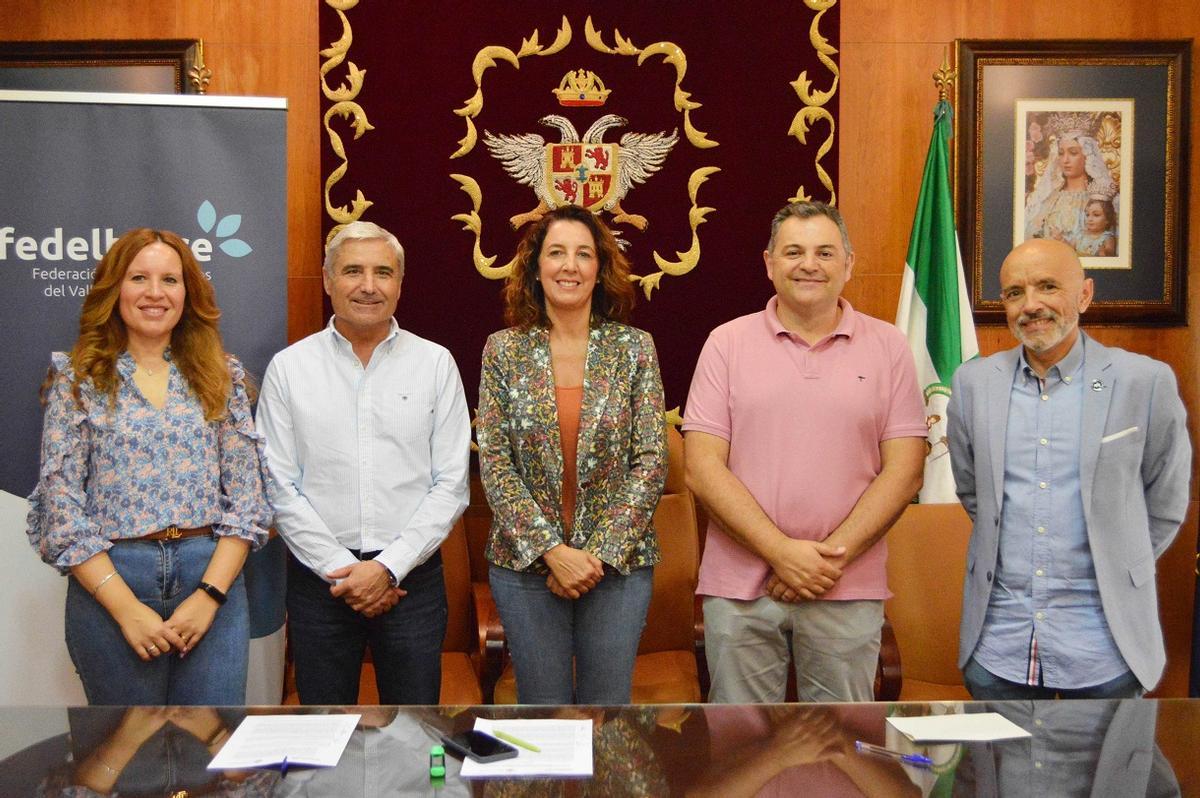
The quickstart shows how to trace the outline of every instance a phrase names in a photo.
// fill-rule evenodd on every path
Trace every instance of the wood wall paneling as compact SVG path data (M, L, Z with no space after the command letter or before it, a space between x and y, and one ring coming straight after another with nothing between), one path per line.
M856 280L874 276L870 287L860 291L855 307L885 319L893 320L921 174L931 132L933 106L937 97L931 76L941 63L943 51L955 38L1115 38L1182 39L1200 37L1200 19L1192 2L1147 3L1136 0L1111 0L1100 14L1091 0L1064 0L1058 3L932 0L917 7L881 0L851 0L841 5L840 166L839 203L856 246ZM1198 403L1197 358L1200 353L1200 282L1193 277L1189 283L1188 327L1107 327L1085 326L1099 341L1146 354L1171 364L1189 412L1189 434L1196 451ZM1194 261L1200 251L1200 148L1192 144L1189 159L1189 254ZM989 354L1015 344L1004 326L979 328L980 351ZM1193 65L1189 141L1199 141L1200 123ZM1171 684L1182 684L1176 675L1189 666L1177 655L1168 665ZM1194 543L1198 535L1194 512L1180 534ZM1192 496L1197 496L1196 465L1193 461Z
M841 6L840 161L839 203L854 238L857 255L856 276L846 291L857 308L885 319L893 318L919 180L929 139L935 91L930 77L941 61L943 48L955 38L1191 38L1200 36L1200 18L1189 0L1152 3L1112 0L1099 15L1092 0L1065 0L1059 3L935 0L915 6L883 0L847 0ZM317 2L282 0L145 3L138 0L74 0L71 4L39 0L6 17L4 39L165 38L204 38L206 59L215 72L209 93L283 96L288 98L289 340L295 340L319 328L321 322L320 227L322 208L319 148L324 145L319 120ZM1090 329L1102 341L1157 357L1173 365L1192 416L1188 426L1196 448L1197 356L1200 352L1200 280L1189 283L1189 327ZM1200 252L1200 149L1193 145L1189 165L1189 254ZM1011 345L1010 334L1002 326L980 329L980 348L987 354ZM1190 140L1197 140L1200 118L1193 89ZM1194 525L1181 534L1197 537Z

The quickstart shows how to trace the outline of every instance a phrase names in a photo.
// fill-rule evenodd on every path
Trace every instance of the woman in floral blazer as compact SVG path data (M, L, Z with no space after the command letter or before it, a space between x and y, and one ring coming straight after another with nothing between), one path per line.
M508 328L492 335L484 348L477 431L482 481L494 517L489 538L490 583L511 648L520 703L622 704L630 701L633 666L652 591L652 572L660 554L651 520L664 486L667 462L661 378L651 335L625 324L634 298L627 262L609 230L590 212L573 205L548 212L524 237L505 291Z

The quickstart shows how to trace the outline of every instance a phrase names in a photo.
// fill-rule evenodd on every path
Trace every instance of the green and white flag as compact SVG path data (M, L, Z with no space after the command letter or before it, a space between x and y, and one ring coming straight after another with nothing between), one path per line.
M951 130L951 108L944 99L935 107L933 132L919 193L895 323L906 335L916 363L918 383L923 390L929 434L923 487L918 497L921 503L956 502L947 441L946 411L954 369L979 354L954 219L953 201L949 182L947 141Z

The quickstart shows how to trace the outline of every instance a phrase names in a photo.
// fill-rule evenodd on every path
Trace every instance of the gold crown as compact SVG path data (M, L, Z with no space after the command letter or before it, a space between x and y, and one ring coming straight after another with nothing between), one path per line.
M1096 135L1099 114L1090 112L1056 112L1049 115L1046 126L1050 134L1058 138L1071 137L1075 135L1083 135L1092 137Z
M603 105L611 91L605 87L603 82L595 73L581 68L575 71L568 71L560 82L559 88L552 91L558 98L559 104L566 107L590 107Z
M1119 186L1116 182L1111 180L1103 182L1090 180L1087 187L1089 201L1092 200L1112 201L1119 192Z

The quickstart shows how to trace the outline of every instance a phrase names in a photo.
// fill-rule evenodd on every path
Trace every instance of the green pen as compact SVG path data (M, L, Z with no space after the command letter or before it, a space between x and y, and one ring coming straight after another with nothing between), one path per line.
M493 729L491 732L496 738L533 752L541 752L540 747L522 739L502 731Z

